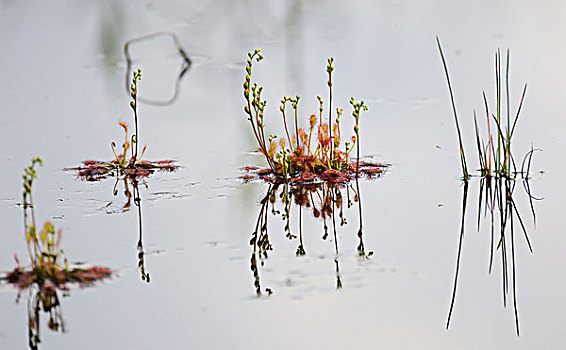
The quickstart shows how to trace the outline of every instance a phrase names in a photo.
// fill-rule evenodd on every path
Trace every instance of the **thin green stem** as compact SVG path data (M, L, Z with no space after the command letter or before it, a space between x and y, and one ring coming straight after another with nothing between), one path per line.
M444 56L439 38L438 39L438 35L436 38L438 47L441 57L445 73L450 94L451 102L458 135L460 150L460 157L463 173L464 180L469 178L469 177L462 139L458 119L457 112L455 104L453 92L451 84L448 70L446 61Z

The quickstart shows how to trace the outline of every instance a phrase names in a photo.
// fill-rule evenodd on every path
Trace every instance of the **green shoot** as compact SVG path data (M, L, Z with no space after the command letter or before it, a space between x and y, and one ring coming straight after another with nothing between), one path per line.
M463 174L463 178L466 182L469 177L469 174L467 166L463 144L459 123L458 118L456 107L454 99L454 96L451 84L448 70L447 65L438 36L436 38L438 47L441 57L446 77L450 95L453 112L458 136L460 152L460 157Z

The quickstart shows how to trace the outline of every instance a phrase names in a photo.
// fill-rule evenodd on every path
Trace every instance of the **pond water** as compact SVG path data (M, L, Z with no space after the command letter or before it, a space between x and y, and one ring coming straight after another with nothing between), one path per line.
M14 254L25 264L27 254L22 224L21 173L34 155L45 160L33 189L38 220L50 220L64 232L62 244L70 261L111 267L117 275L92 288L72 288L60 301L67 332L49 331L46 314L41 315L41 349L110 348L248 348L256 346L283 349L378 347L397 349L505 349L565 348L566 277L563 272L565 173L563 151L566 146L563 102L566 98L565 48L559 44L566 33L566 5L559 1L533 2L374 1L312 1L201 1L197 2L63 1L57 3L0 1L0 32L2 79L0 121L1 162L0 219L4 225L0 247L0 272L7 273L15 267ZM242 183L240 167L264 164L243 109L242 85L247 51L260 47L266 59L254 66L254 77L265 87L264 96L269 102L265 120L273 131L282 132L277 107L282 96L300 94L302 117L318 111L316 95L327 96L325 59L335 56L334 103L345 110L343 130L353 130L349 96L365 100L370 109L360 118L361 155L393 165L382 178L359 182L363 205L364 245L373 254L367 259L358 257L357 206L344 211L349 224L338 228L336 239L322 240L322 222L305 213L302 222L306 256L296 257L297 241L286 239L283 220L269 214L272 251L259 269L263 294L257 298L250 261L253 248L249 243L268 186L260 182ZM542 150L533 157L531 187L535 196L536 228L530 213L528 196L518 183L514 200L524 220L535 253L531 254L519 230L515 244L517 303L521 334L517 337L512 303L503 308L500 259L489 275L490 235L485 220L477 234L478 178L471 179L457 293L450 326L446 330L458 250L463 194L457 140L447 87L434 35L441 38L449 66L470 163L475 166L472 110L483 113L482 90L494 102L493 54L498 47L511 49L511 100L517 106L523 83L529 83L513 146L519 160L533 146ZM123 139L119 120L134 126L124 81L127 66L122 47L128 40L159 31L174 32L193 63L180 81L177 100L165 106L140 103L140 144L147 144L146 160L174 159L182 167L174 173L155 173L139 187L141 206L126 210L123 183L114 196L114 179L88 183L63 170L87 159L112 160L111 142ZM132 67L141 67L140 97L165 101L175 94L176 76L184 63L170 37L160 37L131 44ZM16 304L18 291L7 284L0 284L0 349L24 349L28 343L27 290ZM143 243L145 271L151 276L150 284L142 280L138 266L138 242ZM292 228L298 227L296 210L291 219ZM337 290L337 264L342 287Z

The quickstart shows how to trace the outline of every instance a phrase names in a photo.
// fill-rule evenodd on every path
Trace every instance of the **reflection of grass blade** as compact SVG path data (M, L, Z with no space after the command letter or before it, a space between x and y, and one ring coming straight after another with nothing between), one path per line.
M520 334L519 327L519 321L517 304L516 283L516 271L515 250L514 237L513 220L511 219L510 229L511 235L511 248L512 270L512 282L513 302L517 336L521 335ZM512 218L512 211L509 216ZM530 248L530 242L529 245ZM521 224L522 226L522 221Z
M508 197L508 189L507 185L503 190L502 183L502 178L497 179L495 192L497 197L499 211L500 225L499 230L500 236L498 244L496 249L501 249L502 271L502 287L503 303L505 308L507 304L508 282L508 270L507 251L507 247L505 233L505 229L507 225L508 221L508 212L507 202L503 199ZM505 193L502 191L505 190Z
M478 197L478 205L477 230L479 234L480 229L482 210L482 206L483 202L482 200L483 194L483 190L485 183L485 178L482 177L480 180L480 185L478 193L479 193ZM485 207L487 208L487 203L486 205ZM486 197L486 202L487 202L487 198Z
M545 198L539 197L533 197L530 187L529 178L530 169L532 158L534 152L541 149L534 149L531 145L531 149L524 158L522 164L521 169L521 173L523 177L523 187L529 198L529 202L531 210L533 217L533 223L536 228L536 215L534 207L533 200L541 200ZM525 162L527 162L527 169L525 173Z
M465 180L464 185L462 204L462 208L461 225L459 243L457 257L456 269L451 302L446 326L447 330L449 327L454 305L455 301L460 266L461 254L463 243L465 223L465 213L467 204L468 186L468 182Z
M452 107L454 115L458 136L459 141L460 153L460 157L464 178L467 180L469 176L465 156L461 134L455 103L447 66L445 59L440 42L438 35L436 38L444 69L450 94Z
M509 199L513 209L514 209L523 232L529 249L532 254L533 252L533 251L531 243L528 237L527 231L525 226L521 217L514 201L515 200Z
M488 272L491 274L493 264L494 252L494 217L495 199L494 192L491 185L491 178L486 179L488 182L486 186L486 202L487 200L490 207L490 252L489 267Z

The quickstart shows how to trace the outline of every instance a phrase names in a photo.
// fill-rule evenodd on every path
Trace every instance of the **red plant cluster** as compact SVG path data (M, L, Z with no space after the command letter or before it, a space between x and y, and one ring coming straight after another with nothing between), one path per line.
M68 270L62 269L55 265L51 265L49 271L42 268L33 268L29 270L25 270L21 267L16 268L5 276L8 283L16 285L20 289L25 289L36 283L42 289L56 288L67 291L69 283L76 283L81 287L91 286L97 281L108 278L112 275L113 271L108 268L98 266L94 266L89 268L76 268Z
M248 172L243 178L248 181L258 178L275 184L280 183L295 184L325 182L332 184L344 184L361 176L368 178L378 177L389 166L385 164L360 160L359 147L359 118L362 111L369 110L363 100L358 102L352 97L349 102L353 108L352 115L355 119L354 134L350 139L342 138L340 120L343 114L343 109L337 107L335 117L332 116L332 76L334 59L329 57L327 67L329 94L327 119L323 118L324 104L322 97L317 96L319 103L319 113L310 115L308 126L301 129L298 121L300 96L292 97L284 96L281 101L280 110L285 133L282 137L272 134L266 137L264 114L267 101L262 98L263 87L252 81L252 67L254 59L258 62L263 59L259 49L248 53L245 80L243 86L246 102L244 110L251 124L253 133L258 143L258 150L265 158L269 166L267 169L243 168ZM286 112L290 103L294 117L294 129L289 127L287 122L288 116ZM355 148L356 157L349 156Z
M327 169L324 167L312 167L308 166L301 169L300 165L309 164L310 159L298 166L294 166L295 169L299 168L300 170L290 174L286 177L275 169L246 166L241 169L246 173L240 177L246 182L257 180L262 180L274 184L280 184L287 183L291 185L296 185L325 182L332 184L345 184L356 178L358 172L356 172L356 162L351 162L346 164L341 171L334 169ZM379 177L384 173L389 165L382 163L367 161L359 161L359 176L371 179Z
M153 161L140 161L129 165L122 170L117 160L107 162L91 160L85 160L82 165L78 167L64 169L68 171L76 171L78 176L83 180L90 181L99 181L111 176L115 176L121 173L127 177L133 178L148 177L156 171L166 171L171 172L176 170L180 167L171 160Z

